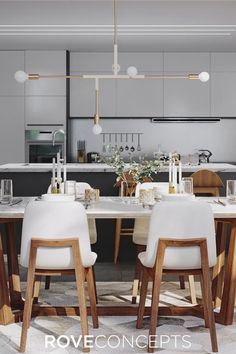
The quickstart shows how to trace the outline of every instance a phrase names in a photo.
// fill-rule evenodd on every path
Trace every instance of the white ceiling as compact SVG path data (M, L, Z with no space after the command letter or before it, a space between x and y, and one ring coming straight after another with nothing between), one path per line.
M117 0L118 43L120 51L132 51L136 52L151 51L236 51L236 1L218 0L210 0L206 1L192 0L181 1L177 0ZM16 1L11 0L5 1L0 0L0 50L25 49L66 49L74 51L113 51L113 0L76 0L72 1L54 0L48 1L44 0Z

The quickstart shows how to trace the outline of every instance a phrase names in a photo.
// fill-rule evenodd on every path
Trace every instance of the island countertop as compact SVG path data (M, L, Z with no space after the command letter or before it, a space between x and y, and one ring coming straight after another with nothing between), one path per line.
M23 172L21 173L30 172L52 172L52 164L48 164L46 163L42 164L32 163L10 163L6 164L0 165L0 173L9 172ZM115 172L114 168L106 164L102 163L66 163L68 173L69 172L111 172ZM236 172L236 165L231 164L227 163L206 163L208 164L192 165L182 165L182 171L191 173L197 171L201 169L207 169L216 172ZM162 166L159 172L168 172L168 166Z

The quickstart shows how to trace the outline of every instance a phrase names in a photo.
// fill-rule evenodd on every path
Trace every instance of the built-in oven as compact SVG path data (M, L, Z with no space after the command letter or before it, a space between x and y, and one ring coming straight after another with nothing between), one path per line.
M43 128L43 127L39 129L27 130L25 132L25 159L27 163L52 163L53 156L56 158L57 153L60 152L61 157L63 157L65 148L64 143L64 138L63 133L59 131L55 136L55 141L53 146L53 134L56 129L50 129L47 127Z

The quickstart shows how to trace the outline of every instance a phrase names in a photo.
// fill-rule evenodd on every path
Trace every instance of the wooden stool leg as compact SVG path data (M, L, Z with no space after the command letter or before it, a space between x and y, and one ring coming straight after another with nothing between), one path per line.
M185 277L183 276L179 276L180 288L181 289L185 289Z
M26 347L27 335L28 330L30 322L32 309L33 295L33 290L35 271L35 266L37 250L36 248L31 247L30 253L29 264L27 279L27 283L26 296L24 308L22 328L20 346L20 352L25 352Z
M192 304L197 304L196 293L195 288L194 277L193 275L189 275L188 278L189 283L189 287L191 299Z
M49 290L50 289L51 277L52 276L46 276L45 279L45 290Z
M200 275L201 292L202 294L202 303L204 311L204 315L205 327L208 328L209 328L209 323L207 313L206 301L204 299L205 296L204 283L202 275Z
M147 292L149 276L148 269L145 267L143 267L142 274L142 281L141 285L140 298L138 312L136 327L137 328L139 329L142 328L143 324L143 319L145 308L145 304Z
M114 262L116 265L118 257L119 253L120 241L120 236L122 223L122 219L117 219L116 222L115 238L114 253Z
M91 312L93 323L93 328L97 328L99 327L98 322L97 310L96 303L96 293L94 283L93 271L92 267L86 269L86 276L88 288L88 290L90 301Z

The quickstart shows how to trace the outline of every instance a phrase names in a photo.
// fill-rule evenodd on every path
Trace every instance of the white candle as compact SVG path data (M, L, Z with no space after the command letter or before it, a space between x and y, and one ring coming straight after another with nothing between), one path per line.
M64 185L67 179L67 173L66 166L64 163L63 168L63 177Z
M173 182L172 181L172 155L173 154L169 153L169 183Z
M57 182L59 182L61 178L61 173L60 158L60 152L58 152L57 155Z
M175 162L173 162L173 183L175 190L175 194L177 190L177 165L176 167Z
M180 160L179 162L179 186L181 184L182 176L182 164Z
M52 177L52 181L54 187L55 184L55 158L53 158L53 164Z

